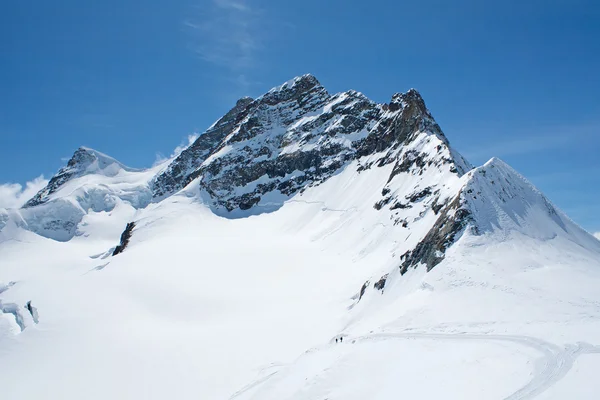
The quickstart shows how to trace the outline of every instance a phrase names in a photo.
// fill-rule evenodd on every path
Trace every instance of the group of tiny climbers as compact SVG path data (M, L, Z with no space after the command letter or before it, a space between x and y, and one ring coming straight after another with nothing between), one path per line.
M339 340L339 343L342 343L343 341L343 337L340 337L335 339L335 340L337 344Z

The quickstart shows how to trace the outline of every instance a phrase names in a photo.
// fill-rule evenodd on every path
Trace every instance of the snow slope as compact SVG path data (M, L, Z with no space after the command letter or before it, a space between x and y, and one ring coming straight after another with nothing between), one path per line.
M334 127L349 105L344 94L329 96L307 76L296 78L256 100L246 98L207 131L208 137L151 170L136 171L90 149L79 149L72 160L26 208L0 211L0 394L7 399L261 399L328 400L417 398L428 399L596 399L600 384L593 376L600 363L600 242L581 229L512 168L496 158L474 170L450 145L415 94L397 95L388 106L358 102L380 113L368 132L345 130L322 139L289 141L272 149L273 165L323 149L326 143L348 139L337 154L319 154L319 168L341 154L349 154L338 167L314 174L313 163L287 175L268 175L211 195L211 164L229 161L228 170L242 172L232 156L243 150L230 147L226 133L243 126L244 113L266 99L270 107L283 98L288 106L272 115L290 117L285 133L268 128L247 139L257 145L278 135L310 135L298 128L318 119L317 127ZM323 99L312 112L293 111L306 92L285 92L307 82L310 99ZM256 189L276 180L278 185L311 173L311 178L290 192ZM239 206L237 198L250 193L257 198L250 208L224 211L222 200ZM121 254L112 255L127 224L135 223L129 243ZM233 180L245 182L251 174ZM253 158L248 165L263 165Z
M138 170L130 168L102 153L92 149L81 147L74 154L65 167L60 170L50 181L48 185L38 193L20 210L8 210L0 209L0 241L10 238L9 230L20 227L55 240L66 241L83 232L81 223L88 213L110 212L118 206L122 208L128 207L133 210L146 207L152 200L152 194L149 185L154 176L173 160L167 160L147 170ZM3 227L9 225L8 229Z

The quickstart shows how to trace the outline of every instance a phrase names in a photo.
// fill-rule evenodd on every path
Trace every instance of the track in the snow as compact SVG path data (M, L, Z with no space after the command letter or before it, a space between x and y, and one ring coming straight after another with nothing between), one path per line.
M564 377L572 367L575 359L582 354L600 353L600 347L581 342L562 348L549 342L533 337L517 335L475 334L460 333L452 334L418 333L376 333L368 335L355 337L346 337L347 342L356 343L368 341L395 339L449 340L472 341L494 341L509 342L529 347L543 354L541 361L533 372L533 377L528 383L503 400L520 400L531 399L542 393ZM232 395L229 400L237 398L251 389L265 382L278 373L276 371L249 384ZM307 351L313 353L326 347L322 346Z

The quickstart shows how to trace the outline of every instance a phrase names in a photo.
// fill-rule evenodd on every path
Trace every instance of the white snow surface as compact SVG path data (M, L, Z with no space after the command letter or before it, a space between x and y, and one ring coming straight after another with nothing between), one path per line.
M168 159L149 169L139 170L127 167L112 158L94 150L86 148L81 148L97 157L95 161L79 176L74 177L61 186L54 192L48 195L45 203L34 207L17 209L0 209L0 242L10 237L11 226L23 228L55 240L66 241L77 235L83 234L80 229L83 219L90 213L110 212L119 205L125 205L134 209L145 208L152 200L152 193L149 187L150 182L158 172L162 170L174 158Z
M251 209L217 210L199 175L179 192L153 199L151 184L177 156L146 170L134 170L95 150L81 147L61 173L66 178L42 190L39 205L18 209L0 209L0 399L233 399L237 400L490 399L598 399L600 381L594 377L600 362L600 241L579 227L522 176L497 158L475 169L449 146L440 129L413 132L409 141L360 158L349 157L323 181L287 195L276 189L264 193ZM322 117L333 109L347 109L368 101L361 93L350 91L330 96L319 85L306 107L278 103L259 112L268 123L260 133L241 142L233 140L235 129L203 164L210 164L270 145L270 152L243 161L255 163L280 155L311 151L327 144L341 145L341 152L323 158L323 168L371 133L385 118L343 134L334 134L345 118L343 113ZM217 195L241 196L274 181L267 173L243 185L228 187ZM429 250L440 263L432 267L423 261L400 273L406 254ZM454 236L442 236L450 247L425 246L455 221L461 222ZM136 222L128 245L121 254L112 255L128 222ZM308 75L291 80L264 95L272 97L314 78ZM308 172L296 169L279 178L291 181ZM385 116L392 117L399 111L376 104Z
M286 200L278 211L237 219L217 217L205 203L194 182L178 194L139 208L153 171L87 175L65 184L44 207L55 207L58 214L81 208L76 235L63 243L26 231L23 213L31 210L0 210L0 327L0 394L2 399L246 399L262 400L443 399L597 399L600 383L594 376L600 365L600 243L570 220L519 174L495 158L461 177L442 168L428 168L421 174L404 173L387 182L394 164L355 172L366 160L357 160L324 183ZM448 200L460 196L472 213L471 226L445 254L444 260L428 273L421 266L399 276L400 255L423 239L438 218L423 201L394 213L373 208L386 184L392 193L409 194L430 185L440 190L439 197ZM117 256L110 255L128 221L137 222L128 248ZM425 137L411 144L425 154L438 143ZM383 274L389 274L383 292L372 287ZM406 229L393 223L393 216L411 221ZM367 279L371 282L359 301L359 291ZM25 306L30 300L37 313L30 313Z

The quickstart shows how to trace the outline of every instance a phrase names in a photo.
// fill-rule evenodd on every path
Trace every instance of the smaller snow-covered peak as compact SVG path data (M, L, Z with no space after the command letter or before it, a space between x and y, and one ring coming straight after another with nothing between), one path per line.
M423 264L430 270L443 261L447 249L459 240L466 231L471 239L478 236L485 243L513 240L532 240L540 242L559 242L576 246L579 252L584 249L596 257L600 254L600 243L571 220L551 203L534 185L499 158L494 157L483 165L467 172L463 177L456 196L447 201L439 210L439 217L431 229L415 248L402 256L401 273L405 273L409 268Z
M528 180L499 158L494 157L481 166L469 171L461 195L473 218L474 225L480 234L493 234L503 238L515 233L532 238L544 240L553 240L561 237L586 249L600 252L600 247L597 242L592 239L591 235L578 226L553 204Z
M487 176L487 172L492 172L496 175L501 174L504 182L520 182L520 185L528 188L528 190L532 190L541 193L538 189L523 176L520 174L500 158L494 156L481 166L472 169L469 173L471 177L470 180L473 181L477 175Z
M112 175L120 169L128 171L135 171L135 170L126 166L115 159L105 154L90 148L82 146L76 150L65 168L73 168L79 171L84 171L88 173L97 173L105 170L106 175ZM110 167L110 171L106 170Z
M67 168L78 168L82 166L87 166L94 162L96 158L94 150L89 148L83 147L79 147L74 153L67 163Z
M561 229L567 231L565 222L568 218L561 212L530 182L523 176L498 157L493 157L483 165L468 172L467 182L463 191L463 196L471 202L471 206L487 201L498 204L494 207L494 212L504 208L506 213L512 215L510 219L520 226L522 225L520 221L532 206L536 206L548 212L548 214ZM493 226L487 226L485 230L492 230ZM540 224L534 224L537 228ZM489 203L485 208L489 208Z
M492 167L492 166L496 167L496 166L504 168L510 168L513 172L517 173L509 165L499 158L494 156L483 165L482 167Z
M75 178L91 174L96 174L110 177L115 176L121 171L133 172L138 171L124 165L108 155L87 147L80 147L74 153L68 162L66 166L60 169L57 174L53 176L46 187L41 190L31 199L24 205L24 208L32 207L44 203L48 200L48 196L55 192L67 182Z

